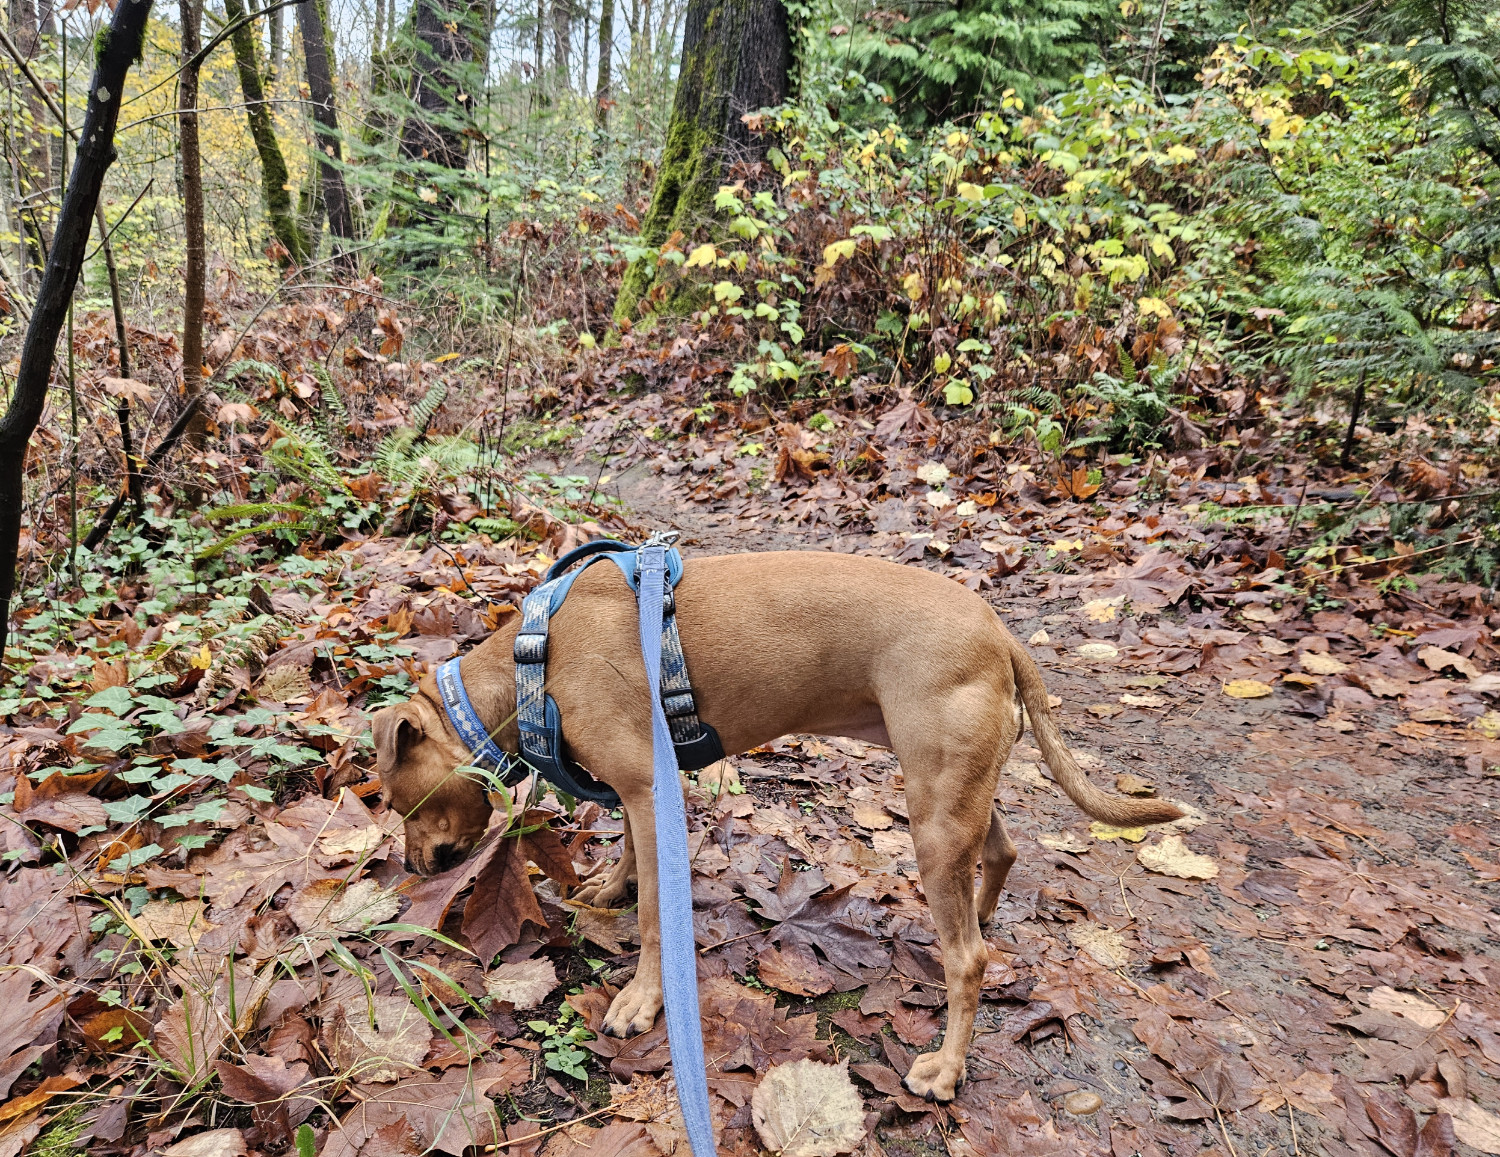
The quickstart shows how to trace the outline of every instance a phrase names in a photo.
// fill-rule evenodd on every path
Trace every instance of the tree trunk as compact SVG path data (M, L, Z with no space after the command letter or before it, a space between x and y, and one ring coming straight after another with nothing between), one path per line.
M642 225L642 240L651 247L659 246L678 231L688 236L709 219L712 200L730 161L757 158L765 152L740 118L759 108L782 103L788 96L791 50L787 13L780 0L688 0L681 63L674 102L652 201ZM655 273L643 259L627 270L616 305L616 317L630 318L652 287Z
M476 58L479 9L460 0L416 0L411 102L417 107L407 117L399 150L402 158L457 171L466 167L473 102L466 76ZM452 207L452 191L437 189L440 206Z
M544 40L545 18L545 0L537 0L534 34L534 53L536 80L540 85L544 72Z
M608 129L609 112L612 102L612 65L614 30L614 0L602 0L598 36L598 56L596 98L596 125L601 132Z
M285 41L285 7L276 6L271 12L268 19L268 50L266 76L266 86L274 86L281 71ZM262 0L263 4L270 0Z
M309 248L306 236L302 233L293 210L288 169L276 135L270 107L266 102L256 51L256 31L252 24L246 23L231 34L231 41L242 92L246 103L246 115L261 165L263 203L272 233L285 253L282 265L303 265L308 261ZM224 0L226 20L233 25L245 16L244 0Z
M352 209L340 166L342 158L333 81L333 72L319 0L303 0L298 6L298 20L301 30L309 95L311 102L324 202L326 206L330 230L341 242L350 243L356 238ZM345 254L339 264L347 265L353 256ZM346 246L337 244L341 254Z
M190 398L199 394L202 384L203 335L206 271L206 249L198 111L199 65L193 61L201 49L200 26L203 0L179 0L182 66L179 79L179 138L185 242L185 281L181 348L182 352L184 393Z
M382 52L385 46L385 0L375 0L374 25L372 36L372 58Z
M89 236L105 173L115 155L114 139L122 94L130 64L141 53L152 0L119 0L108 31L97 40L96 65L74 165L26 335L8 409L0 424L0 657L7 641L10 603L14 593L23 501L24 465L28 442L44 411L57 343L88 247Z
M22 99L26 112L16 126L16 220L22 240L23 264L20 274L23 282L34 281L44 267L52 239L44 206L52 185L52 153L46 126L47 117L41 98L30 89L23 89ZM25 59L35 61L39 53L40 37L36 7L33 0L9 0L10 31L14 42Z

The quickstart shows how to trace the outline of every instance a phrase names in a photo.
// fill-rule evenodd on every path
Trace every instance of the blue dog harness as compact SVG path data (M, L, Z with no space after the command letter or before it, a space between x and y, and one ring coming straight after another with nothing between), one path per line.
M699 720L676 623L673 590L682 576L682 558L657 535L638 549L613 540L596 540L561 557L523 603L521 628L514 643L521 760L554 784L576 797L617 804L618 796L563 755L560 713L544 689L549 622L581 571L604 556L620 567L638 602L641 650L650 690L653 761L653 796L658 872L658 900L664 1009L675 1084L693 1157L716 1157L699 1006L686 814L678 771L704 767L724 756L715 729ZM460 679L458 658L440 666L437 681L444 707L477 763L483 760L512 783L523 777L526 769L496 744L477 717ZM581 559L584 567L569 571Z
M514 642L517 718L520 734L519 761L500 748L481 723L462 684L458 657L443 664L435 675L440 695L450 721L473 755L475 763L501 774L508 786L524 778L529 768L573 798L596 801L609 808L619 806L619 795L564 755L562 720L554 698L544 692L550 619L562 606L573 583L588 566L605 557L619 567L629 587L639 595L641 550L617 540L599 539L568 552L549 568L542 583L523 600L521 628ZM675 617L674 589L680 581L684 564L676 548L663 551L665 561L659 694L680 769L693 770L708 766L725 756L717 732L699 718Z

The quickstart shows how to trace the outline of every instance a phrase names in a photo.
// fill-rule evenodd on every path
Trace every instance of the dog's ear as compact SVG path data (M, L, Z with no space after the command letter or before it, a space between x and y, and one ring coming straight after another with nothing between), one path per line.
M382 708L372 717L372 731L376 751L377 773L384 781L398 767L404 754L426 734L420 714L414 704L409 702Z

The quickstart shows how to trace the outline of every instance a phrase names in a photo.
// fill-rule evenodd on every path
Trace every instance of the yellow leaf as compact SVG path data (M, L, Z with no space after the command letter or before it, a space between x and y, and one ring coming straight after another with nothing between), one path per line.
M712 244L703 244L693 249L684 264L684 268L705 267L712 266L717 256L717 251Z
M191 668L207 670L212 662L212 652L207 644L203 644L199 650L190 657L189 664Z
M430 204L434 204L438 202L439 198L438 194L434 189L427 187L423 187L418 190L419 198L424 202Z
M1013 209L1012 218L1013 224L1017 230L1024 229L1027 223L1027 216L1023 208L1018 205Z
M825 247L823 253L823 265L830 267L834 266L840 258L851 259L857 249L857 240L849 238L834 242Z
M1107 840L1119 839L1127 842L1138 843L1144 840L1148 834L1146 827L1119 827L1100 821L1092 821L1089 828L1090 832L1095 838Z
M434 364L443 364L457 359L462 355L457 352L451 352L434 359Z
M1183 163L1196 160L1197 154L1194 149L1180 144L1175 144L1167 148L1166 155L1169 160L1175 163Z
M1165 321L1172 317L1172 312L1165 302L1158 298L1144 296L1137 299L1136 304L1138 315L1142 317L1155 315Z
M1238 679L1225 684L1223 688L1225 694L1233 698L1248 699L1267 697L1273 693L1273 688L1269 685L1258 680L1250 679Z
M921 275L917 273L910 273L903 280L903 287L909 298L913 301L919 301L925 295L925 286Z
M967 201L980 202L985 198L984 189L976 184L965 182L958 182L957 191L959 197Z

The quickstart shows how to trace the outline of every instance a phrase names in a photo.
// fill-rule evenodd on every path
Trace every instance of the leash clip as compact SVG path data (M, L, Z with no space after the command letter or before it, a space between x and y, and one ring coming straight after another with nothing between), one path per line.
M668 548L674 545L681 536L681 532L673 530L655 532L642 543L639 549L643 550L649 547L658 547Z

